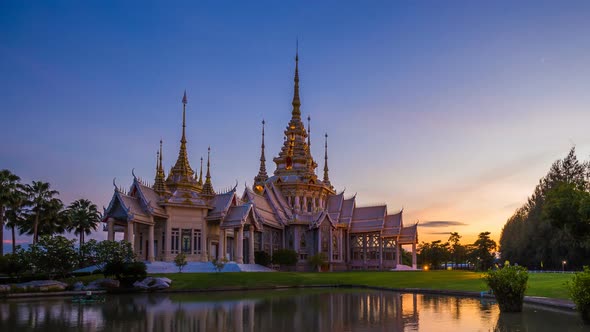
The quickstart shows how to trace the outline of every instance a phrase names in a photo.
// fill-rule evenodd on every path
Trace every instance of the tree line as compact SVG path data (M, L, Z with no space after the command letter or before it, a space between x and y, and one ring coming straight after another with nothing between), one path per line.
M62 234L67 231L73 231L79 238L80 247L82 247L86 236L97 229L101 221L102 217L95 204L86 199L78 199L66 207L58 197L59 192L53 189L49 183L41 181L33 181L29 184L22 184L20 177L3 168L0 172L0 239L3 239L5 227L11 230L12 240L12 253L16 252L16 233L31 235L33 244L38 244L40 236L47 235ZM0 257L4 254L2 245L0 247Z
M500 240L501 258L536 270L542 269L559 270L565 267L569 269L580 269L585 265L590 265L590 162L578 160L574 146L565 158L554 162L545 176L540 179L532 194L528 199L507 221L503 228Z
M418 263L422 266L427 266L431 269L437 269L446 268L450 266L454 268L469 269L486 270L492 267L494 263L497 246L496 242L490 238L490 232L483 232L479 234L477 240L472 244L463 245L459 240L463 237L457 232L451 232L447 241L438 240L428 243L423 241L418 247Z

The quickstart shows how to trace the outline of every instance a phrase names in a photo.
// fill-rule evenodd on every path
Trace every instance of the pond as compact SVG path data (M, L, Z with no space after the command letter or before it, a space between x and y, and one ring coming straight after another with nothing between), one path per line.
M240 332L271 331L285 332L296 331L480 331L590 331L590 327L585 327L574 312L556 310L538 306L525 305L523 313L513 314L500 314L497 304L491 301L472 298L352 289L338 289L322 288L318 289L174 294L143 294L107 296L106 303L88 304L75 304L68 298L13 299L0 301L0 331L122 331L126 332L147 331L232 331Z

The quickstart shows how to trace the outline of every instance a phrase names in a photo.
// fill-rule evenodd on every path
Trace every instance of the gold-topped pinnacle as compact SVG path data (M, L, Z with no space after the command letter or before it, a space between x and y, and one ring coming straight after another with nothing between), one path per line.
M165 182L165 175L162 161L163 157L163 153L162 146L163 142L164 141L160 140L160 147L158 152L157 150L157 160L156 175L154 183L153 188L161 197L169 192Z
M210 171L210 153L211 149L209 146L208 148L207 169L205 182L202 189L202 195L210 198L216 195L212 185Z
M266 162L265 155L265 146L264 141L265 131L264 133L265 127L265 121L263 118L262 123L262 138L261 149L260 166L258 175L254 179L254 190L259 193L262 193L264 185L267 179L268 181L268 176L266 171L265 160Z

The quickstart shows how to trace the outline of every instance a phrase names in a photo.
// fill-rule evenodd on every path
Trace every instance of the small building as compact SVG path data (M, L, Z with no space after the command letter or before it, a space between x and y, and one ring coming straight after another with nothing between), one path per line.
M208 152L205 177L203 179L203 158L198 175L190 166L185 132L187 96L183 95L183 122L179 153L176 162L166 176L163 165L162 141L158 153L154 184L150 185L133 175L133 182L128 191L116 186L110 203L104 214L109 240L114 240L116 232L122 232L125 240L130 242L138 256L148 261L172 261L178 253L185 253L188 260L204 262L224 258L240 263L254 263L255 252L263 251L271 255L277 250L285 248L296 251L299 257L298 270L309 270L308 258L321 253L327 261L329 270L370 269L392 269L401 263L401 245L412 245L412 267L416 267L417 224L403 226L403 209L390 215L385 205L362 207L356 205L356 195L345 199L344 192L337 193L329 180L327 133L325 137L323 177L316 175L317 164L310 152L309 121L306 129L301 118L299 90L298 59L296 55L294 84L291 117L286 129L282 148L273 160L276 166L272 176L267 175L264 139L265 122L263 120L260 166L252 187L238 194L236 186L223 192L216 192L213 187L210 170L210 147Z

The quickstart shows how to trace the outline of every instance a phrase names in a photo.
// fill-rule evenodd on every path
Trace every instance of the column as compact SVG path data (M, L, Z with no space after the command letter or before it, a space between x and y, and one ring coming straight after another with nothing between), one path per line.
M367 235L365 234L363 234L363 266L366 270L367 264Z
M400 264L400 258L401 246L398 242L398 240L396 240L396 245L395 262L395 266L397 269L397 265Z
M172 259L174 257L170 257L172 249L172 239L171 232L172 234L171 222L168 220L166 220L165 227L166 231L165 236L165 255L164 260L168 261Z
M153 263L155 255L154 254L155 250L154 241L154 229L156 227L152 224L153 225L149 225L149 229L148 236L149 237L148 242L149 244L147 250L148 248L148 261Z
M107 229L108 227L107 235L107 239L110 241L114 241L114 220L113 218L109 218L107 221Z
M249 228L249 247L250 251L249 256L249 263L251 264L255 264L255 257L254 238L254 229L253 225L250 225Z
M237 264L238 248L238 231L235 227L233 230L233 246L232 261L236 262Z
M328 253L329 257L327 257L327 261L329 265L329 271L333 270L332 269L332 265L331 263L333 260L333 231L331 227L330 228L329 234L328 249Z
M303 203L302 210L308 212L309 212L308 210L308 206L307 202L308 200L307 196L304 196L303 199Z
M380 236L379 239L379 267L382 271L383 267L383 237Z
M244 226L242 225L239 229L237 238L238 238L237 260L236 262L239 264L243 264L243 235Z
M208 262L209 260L209 255L208 253L209 249L209 245L207 239L208 233L207 222L204 217L205 216L201 215L201 220L203 220L202 225L201 241L202 251L202 261L204 262Z
M222 260L226 258L226 251L227 253L226 246L226 234L225 229L220 229L219 251L219 257L218 259Z
M127 225L127 229L125 235L125 240L131 244L132 248L133 248L134 243L133 238L134 240L133 227L134 229L134 224L133 222L128 220Z
M140 241L140 235L139 237L140 231L140 227L138 223L134 223L134 229L133 231L136 236L134 238L134 245L133 243L134 249L134 253L137 255L139 255Z
M299 196L295 196L295 200L294 207L295 211L297 212L300 208Z
M313 212L317 211L316 201L316 197L311 197L312 203L312 211L315 211Z
M415 241L413 244L412 242L412 268L415 269L417 268L416 245Z

